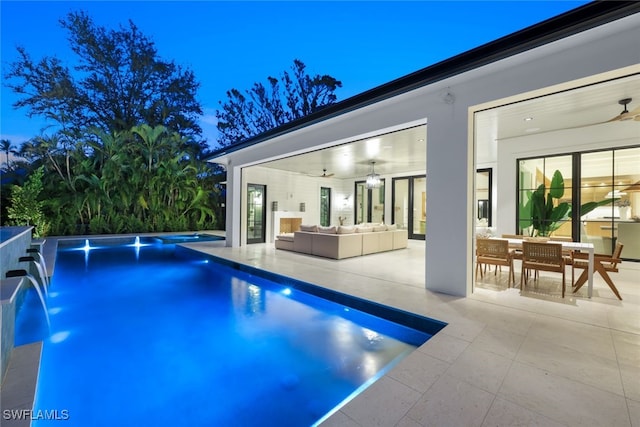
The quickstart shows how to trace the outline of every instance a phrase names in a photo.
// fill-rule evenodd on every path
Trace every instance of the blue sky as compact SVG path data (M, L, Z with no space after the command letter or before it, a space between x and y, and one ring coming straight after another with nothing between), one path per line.
M213 1L11 1L1 0L0 5L2 81L8 64L16 59L16 46L22 45L35 61L45 56L56 56L72 66L74 58L67 41L67 35L57 22L71 11L85 10L98 25L113 29L132 20L144 34L155 42L160 57L193 70L201 85L198 96L205 113L202 122L205 137L215 146L215 112L228 89L248 90L255 82L266 82L267 76L279 77L298 58L305 63L310 74L328 74L342 81L344 87L337 92L338 99L342 100L460 53L582 5L585 1L435 1L388 2L382 1L328 2L294 1L273 2ZM26 110L14 110L12 105L17 98L2 84L0 137L18 145L32 137L41 134L46 122L39 118L28 118Z

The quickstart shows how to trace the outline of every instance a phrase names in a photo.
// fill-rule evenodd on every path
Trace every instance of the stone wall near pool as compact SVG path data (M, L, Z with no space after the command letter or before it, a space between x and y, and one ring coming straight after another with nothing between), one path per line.
M1 333L0 342L0 381L4 378L9 360L14 344L15 318L17 306L20 301L21 278L5 278L7 270L26 269L24 263L19 263L19 258L27 255L26 250L31 247L32 239L32 227L24 227L1 227L2 237L0 244L0 329Z

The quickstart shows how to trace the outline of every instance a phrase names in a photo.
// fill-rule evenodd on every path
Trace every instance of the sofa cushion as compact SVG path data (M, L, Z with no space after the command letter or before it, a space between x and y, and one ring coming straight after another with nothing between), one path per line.
M319 226L317 230L319 233L332 234L336 234L337 232L337 228L334 226L327 227L321 226Z
M294 241L294 234L292 233L288 233L284 234L281 234L277 236L276 235L277 240L287 241L292 242Z
M389 232L393 234L393 249L397 249L406 248L408 245L408 230L404 229L400 229Z
M339 226L337 230L337 234L351 234L356 232L354 226Z
M362 238L364 235L356 233L346 234L340 235L336 234L314 233L306 233L312 237L312 254L318 256L326 257L334 259L340 259L362 255Z
M387 225L387 230L390 231L395 230L397 229L397 225L395 224L391 224L393 225Z
M374 232L387 231L387 226L383 224L382 225L378 225L373 227L373 230Z
M356 225L355 230L357 233L364 233L371 232L373 231L373 227L363 226L357 226Z
M318 226L316 225L307 225L301 224L300 227L300 231L313 232L317 232L318 230Z
M296 231L294 234L294 242L293 240L294 251L304 253L311 254L312 242L313 237L319 234L316 233L300 231Z

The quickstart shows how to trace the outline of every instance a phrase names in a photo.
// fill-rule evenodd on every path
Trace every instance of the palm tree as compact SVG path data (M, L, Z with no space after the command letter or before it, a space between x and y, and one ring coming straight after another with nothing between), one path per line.
M5 154L5 166L8 170L9 169L12 162L9 160L9 156L12 155L19 155L19 153L16 146L13 145L10 140L6 139L1 139L0 142L0 148Z

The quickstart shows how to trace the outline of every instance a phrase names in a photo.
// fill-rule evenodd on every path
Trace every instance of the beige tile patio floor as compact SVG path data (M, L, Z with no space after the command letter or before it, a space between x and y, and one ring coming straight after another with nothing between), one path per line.
M585 298L586 290L560 298L560 276L544 275L536 286L532 281L523 292L516 288L507 288L507 270L496 276L490 273L469 298L457 298L424 290L424 242L410 241L409 249L337 261L275 250L271 244L250 245L239 248L227 248L220 242L190 244L185 245L205 252L447 322L448 326L321 424L325 426L502 426L525 425L556 426L640 426L640 263L625 262L614 279L624 299L619 302L602 280L596 276L593 299ZM28 369L15 366L18 384L11 388L6 377L2 389L2 406L8 405L7 396L19 397L20 391L33 390L33 385L25 379L25 373L37 372L37 364ZM22 357L39 354L39 347L23 346L13 355ZM32 407L29 399L16 407ZM516 283L519 276L516 264Z
M614 280L624 300L620 302L600 278L596 276L593 299L586 298L586 287L574 296L569 289L564 300L559 294L560 275L543 274L538 284L530 282L523 292L516 288L507 288L507 273L486 276L486 283L480 284L469 298L453 297L424 290L424 242L410 241L409 249L335 261L274 249L272 244L249 245L239 248L227 248L218 243L203 243L186 245L208 253L447 322L448 326L406 358L385 375L323 422L323 426L509 426L517 425L564 426L640 426L640 263L624 262ZM516 264L516 282L520 283L519 268Z

